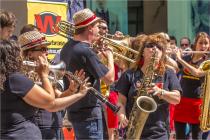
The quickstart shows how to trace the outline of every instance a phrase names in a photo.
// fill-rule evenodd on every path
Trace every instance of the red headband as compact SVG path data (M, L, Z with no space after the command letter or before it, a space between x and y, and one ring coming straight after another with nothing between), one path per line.
M94 15L84 21L75 25L76 26L86 25L87 24L92 21L96 18L96 15Z

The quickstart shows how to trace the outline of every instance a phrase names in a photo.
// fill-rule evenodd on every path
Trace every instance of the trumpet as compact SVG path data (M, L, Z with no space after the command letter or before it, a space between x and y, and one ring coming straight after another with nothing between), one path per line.
M58 80L62 78L66 75L71 78L75 81L80 85L83 85L84 83L85 82L81 80L72 73L68 71L66 71L66 65L62 60L61 62L55 65L49 65L49 67L50 71L55 75L53 76L49 76L48 78L53 80L57 82L58 82ZM90 87L88 91L88 93L91 93L93 95L102 102L106 104L114 113L117 113L119 111L120 107L117 106L108 101L105 97L101 95L101 93L97 91L97 90L92 87ZM24 65L35 68L35 67L39 66L34 62L30 61L23 61L23 65Z
M65 63L62 61L61 62L55 65L49 65L50 73L51 71L53 75L50 75L48 78L55 83L59 82L57 81L59 80L65 75L65 71L66 67ZM23 65L30 67L35 68L38 66L35 62L29 61L23 61Z

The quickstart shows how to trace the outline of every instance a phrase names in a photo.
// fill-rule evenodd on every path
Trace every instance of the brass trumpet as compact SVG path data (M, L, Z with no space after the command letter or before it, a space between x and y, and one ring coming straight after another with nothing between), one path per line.
M61 79L65 74L66 65L65 64L62 60L61 62L55 65L49 65L50 73L51 71L53 75L50 75L48 78L52 81L56 83L59 81L57 80L61 80ZM23 61L23 65L30 67L31 67L32 71L34 71L34 69L38 66L35 62L29 61Z

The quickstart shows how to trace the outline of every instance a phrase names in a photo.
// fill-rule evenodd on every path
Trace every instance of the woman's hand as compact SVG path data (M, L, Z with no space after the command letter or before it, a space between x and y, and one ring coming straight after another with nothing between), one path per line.
M158 87L155 83L152 83L151 86L146 88L148 94L152 94L152 95L160 97L161 95L162 89Z
M120 128L125 128L128 124L128 120L125 114L120 114L119 117L120 124L119 125Z
M38 73L41 78L46 77L48 77L50 69L49 71L49 64L46 56L39 56L37 63L38 66L36 68L36 72Z
M175 54L178 61L182 59L182 50L178 48L177 47L174 51Z

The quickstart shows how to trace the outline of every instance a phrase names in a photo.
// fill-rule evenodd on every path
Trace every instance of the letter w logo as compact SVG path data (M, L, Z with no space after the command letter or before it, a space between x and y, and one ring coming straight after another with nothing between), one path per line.
M54 26L56 24L61 21L61 16L57 16L51 13L43 13L39 15L37 15L39 14L35 15L36 24L38 28L39 28L41 32L46 34L47 35L52 35L56 33L57 31L58 33L58 28ZM55 31L54 33L53 27L55 27Z

